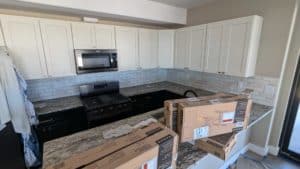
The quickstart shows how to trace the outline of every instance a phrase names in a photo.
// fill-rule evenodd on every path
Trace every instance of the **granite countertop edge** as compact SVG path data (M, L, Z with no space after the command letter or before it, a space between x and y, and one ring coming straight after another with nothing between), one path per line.
M179 94L183 95L183 93L187 90L194 90L200 96L210 95L215 93L206 90L195 88L171 82L156 82L158 83L153 83L141 85L130 87L121 88L120 90L121 94L122 94L129 97L135 95L141 94L158 91L161 90L165 90ZM73 109L82 108L83 104L80 98L80 96L76 95L78 96L70 96L52 99L39 101L33 103L36 111L37 115L46 115L51 113L69 110Z

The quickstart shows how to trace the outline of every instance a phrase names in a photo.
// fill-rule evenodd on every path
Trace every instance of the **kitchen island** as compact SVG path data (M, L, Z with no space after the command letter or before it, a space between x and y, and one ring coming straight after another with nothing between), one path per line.
M142 121L152 118L163 117L163 108L162 108L139 115L108 124L77 133L47 142L44 144L43 157L43 168L46 168L55 164L57 164L73 155L97 146L102 144L105 142L110 141L110 139L104 139L102 133L107 130L118 127L122 125L135 125ZM194 168L200 160L208 155L208 153L201 150L189 143L184 143L179 145L178 157L177 160L177 168L179 169ZM258 104L253 104L250 120L249 126L253 125L258 121L272 112L272 107Z

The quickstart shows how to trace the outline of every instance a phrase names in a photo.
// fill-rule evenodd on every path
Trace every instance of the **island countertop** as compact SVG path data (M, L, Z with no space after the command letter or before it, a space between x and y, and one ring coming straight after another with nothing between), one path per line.
M116 128L119 126L127 124L132 126L142 121L150 118L162 116L163 114L163 108L132 117L115 122L105 125L94 128L57 139L44 143L43 164L43 168L46 168L62 161L77 153L79 153L102 144L105 142L110 141L110 139L104 139L102 133L109 129ZM177 169L185 169L194 164L208 154L189 143L184 143L179 145L177 164ZM253 104L252 110L250 118L250 122L249 127L255 123L260 119L268 114L272 111L272 107L258 104Z

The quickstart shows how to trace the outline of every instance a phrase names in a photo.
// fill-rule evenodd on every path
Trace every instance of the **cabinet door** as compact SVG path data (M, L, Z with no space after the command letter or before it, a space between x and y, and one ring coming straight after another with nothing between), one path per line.
M118 53L119 64L120 70L128 70L137 69L138 67L138 31L136 28L122 27L116 27L116 42Z
M144 69L151 68L156 68L158 65L158 31L154 30L144 29L140 29L139 32L139 58L141 68L146 68Z
M190 36L189 32L187 30L179 29L181 30L177 30L175 34L175 59L174 66L175 68L184 69L182 68L187 69L188 67L190 62L189 53L189 40Z
M224 26L223 52L221 53L226 54L221 58L223 58L220 63L220 71L224 72L229 75L238 76L242 76L243 74L243 67L245 67L244 62L247 56L247 48L249 40L248 35L249 35L248 31L248 23L246 22L230 22Z
M191 27L190 30L190 50L189 55L190 53L190 59L189 68L192 70L201 71L203 70L203 66L205 50L206 31L206 25L202 25L200 26Z
M41 34L38 20L34 18L15 16L11 16L1 15L1 21L3 26L3 30L6 41L7 46L11 56L12 56L16 65L20 70L26 79L36 79L43 78L47 77L47 73L43 48L42 43Z
M114 26L107 25L95 24L95 29L96 43L97 49L114 49L116 48L115 41L115 30Z
M223 52L226 56L221 57L227 59L221 62L225 66L221 67L226 74L234 76L238 76L247 77L254 76L255 72L255 67L260 37L261 28L263 20L262 17L256 16L247 17L230 20L228 22L224 27L224 31L223 42L224 40Z
M73 24L72 22L72 31L74 47L76 49L93 49L97 48L96 43L95 37L95 33L94 24L74 22Z
M173 68L174 64L174 37L175 35L174 30L162 30L160 31L159 32L159 39L158 41L159 45L158 45L159 67L164 68Z
M43 41L48 71L48 74L55 77L60 76L74 75L75 73L74 54L73 50L73 46L71 30L71 26L69 22L60 21L44 20L40 20L42 36Z
M223 26L223 24L221 23L212 23L214 24L209 24L207 25L206 44L206 48L204 66L204 70L205 72L214 73L218 73L219 71L219 62L221 54L222 46Z
M1 24L0 24L0 46L5 46L5 41L4 41L4 38L2 32ZM0 22L1 23L1 22Z

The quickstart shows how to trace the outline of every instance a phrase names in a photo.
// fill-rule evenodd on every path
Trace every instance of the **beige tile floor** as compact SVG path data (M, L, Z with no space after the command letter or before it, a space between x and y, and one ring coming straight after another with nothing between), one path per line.
M265 157L262 157L255 154L251 152L247 152L246 154L240 156L236 163L237 164L232 165L229 169L300 169L300 163L298 163L279 157L277 157L269 155Z

